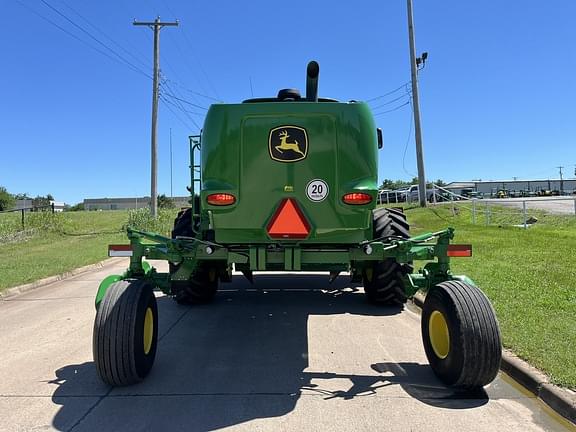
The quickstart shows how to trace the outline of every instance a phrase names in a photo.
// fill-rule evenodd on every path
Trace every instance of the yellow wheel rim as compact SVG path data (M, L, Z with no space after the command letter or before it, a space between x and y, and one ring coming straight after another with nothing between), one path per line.
M450 350L450 336L446 320L443 314L436 310L430 316L428 325L429 329L429 336L431 345L437 357L444 360L448 355Z
M147 356L151 350L154 333L154 316L151 308L149 306L146 310L144 324L144 333L143 338L144 352Z

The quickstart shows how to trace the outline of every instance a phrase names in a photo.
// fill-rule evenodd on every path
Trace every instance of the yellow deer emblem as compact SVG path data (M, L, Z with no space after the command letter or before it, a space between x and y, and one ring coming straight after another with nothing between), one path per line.
M285 150L291 150L305 157L305 155L300 149L298 141L294 139L294 142L289 143L287 141L290 136L286 130L284 130L279 133L280 145L274 147L276 150L281 153Z

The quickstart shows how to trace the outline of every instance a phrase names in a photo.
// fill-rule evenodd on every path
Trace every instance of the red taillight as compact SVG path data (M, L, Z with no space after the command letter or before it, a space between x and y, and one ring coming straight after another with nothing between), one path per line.
M283 200L267 226L268 235L272 238L284 238L288 239L293 238L306 238L310 231L310 225L297 204L294 200L288 198Z
M452 245L448 245L447 254L447 256L452 257L471 257L472 255L472 245L468 245L450 244Z
M357 193L349 193L344 195L342 199L344 203L354 205L361 205L368 204L373 201L372 200L372 196L366 193L361 193L355 192Z
M224 193L217 193L208 195L206 199L208 204L216 206L226 206L234 204L236 200L235 196L230 194Z

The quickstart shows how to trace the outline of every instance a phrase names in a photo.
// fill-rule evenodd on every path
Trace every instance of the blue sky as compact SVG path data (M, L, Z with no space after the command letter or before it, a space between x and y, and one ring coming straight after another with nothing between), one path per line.
M369 100L394 90L410 79L405 0L340 2L327 1L253 2L159 0L82 2L70 0L5 0L0 47L3 57L0 79L3 88L0 106L0 184L13 193L50 194L73 205L84 198L149 195L149 167L151 84L152 30L132 26L133 19L151 20L158 14L165 20L178 19L181 27L161 30L161 69L173 94L199 107L208 107L213 98L235 103L251 96L250 80L254 96L273 96L279 88L304 88L306 63L315 58L320 64L320 95L345 100ZM564 166L565 178L574 177L576 158L576 79L576 25L576 3L572 0L506 2L496 1L414 1L417 52L429 52L428 62L419 75L425 162L428 178L450 180L530 178L557 178L559 165ZM174 171L174 195L185 195L188 182L187 136L203 123L202 115L184 113L172 102L159 105L159 192L170 194L169 132L172 128ZM384 131L385 147L380 153L380 178L409 179L417 172L409 104L375 118ZM408 98L403 89L371 103L377 113L401 106ZM200 114L205 110L183 102L181 107ZM109 46L139 71L119 60L104 45ZM76 37L107 53L107 57L79 41ZM77 27L56 12L54 8L70 19Z

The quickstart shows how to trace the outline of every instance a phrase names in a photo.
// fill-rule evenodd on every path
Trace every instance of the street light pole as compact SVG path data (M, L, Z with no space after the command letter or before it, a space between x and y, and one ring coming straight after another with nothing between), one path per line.
M419 203L421 207L426 207L426 184L423 153L420 114L418 86L417 75L417 63L415 43L413 17L413 13L412 0L407 0L408 22L409 38L410 54L413 109L415 131L416 151L419 185Z

